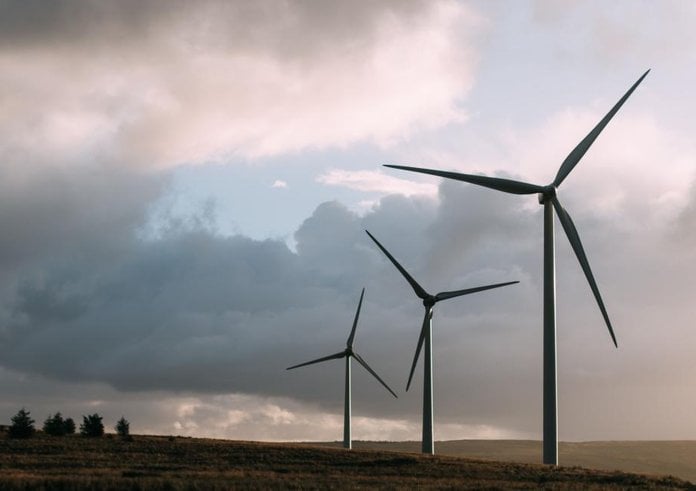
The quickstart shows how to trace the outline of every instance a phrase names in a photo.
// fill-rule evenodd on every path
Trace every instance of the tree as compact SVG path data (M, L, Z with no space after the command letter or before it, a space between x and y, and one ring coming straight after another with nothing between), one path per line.
M44 433L54 436L62 436L66 434L65 422L60 412L58 412L53 416L49 416L45 421L43 425L43 429Z
M116 424L115 428L117 433L122 439L127 440L131 440L129 432L129 422L122 416Z
M12 423L9 429L9 434L10 438L29 438L34 434L35 430L34 424L35 422L30 416L30 412L22 408L18 412L15 416L11 418Z
M71 418L66 418L64 421L64 426L65 434L69 435L74 434L76 430L76 426L74 420Z
M83 422L80 426L80 431L81 435L88 437L99 437L103 436L104 432L104 427L102 421L103 418L96 413L95 414L86 416L83 415Z

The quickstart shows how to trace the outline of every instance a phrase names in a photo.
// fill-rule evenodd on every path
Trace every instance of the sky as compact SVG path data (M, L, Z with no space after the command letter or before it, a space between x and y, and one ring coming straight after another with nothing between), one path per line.
M383 168L390 163L507 177L543 184L551 181L563 159L646 69L652 70L561 187L562 200L577 226L619 341L615 348L580 268L557 222L559 438L565 440L696 439L694 420L696 231L696 99L692 95L696 80L696 5L679 1L473 1L441 0L311 1L8 1L0 1L0 328L0 421L26 407L39 423L57 410L76 419L99 411L108 427L125 415L135 433L260 440L339 440L343 432L343 362L335 361L291 371L286 367L344 349L362 287L367 288L354 348L400 396L396 400L356 364L353 373L353 438L414 441L420 438L422 364L408 393L404 391L421 323L422 305L405 281L363 232L368 228L428 291L436 292L518 279L520 284L439 303L434 315L435 438L541 438L542 378L542 210L534 196L510 196L462 183Z

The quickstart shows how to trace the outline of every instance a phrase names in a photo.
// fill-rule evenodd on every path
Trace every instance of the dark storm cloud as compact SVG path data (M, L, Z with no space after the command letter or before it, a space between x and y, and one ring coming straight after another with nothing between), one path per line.
M164 7L163 2L144 2L132 1L106 2L83 0L61 0L53 2L46 2L39 0L3 0L0 4L0 42L4 48L31 47L43 46L47 43L54 45L59 44L72 44L76 45L89 41L114 42L116 36L127 42L131 33L144 34L151 17L157 14L157 5Z
M77 164L71 168L44 169L40 173L30 170L15 172L15 168L1 167L0 202L0 225L6 232L0 238L0 267L7 273L19 267L31 268L32 263L48 261L53 256L56 261L96 261L117 253L129 242L135 228L142 224L147 216L149 203L160 194L166 181L165 177L138 175L106 166ZM29 163L19 161L17 165L30 167Z
M253 241L244 237L222 237L200 226L172 228L157 239L142 240L132 233L121 238L119 254L106 254L93 261L39 261L35 269L41 273L21 279L8 299L1 355L6 367L73 382L106 382L122 390L179 390L203 392L240 392L263 395L298 396L333 407L337 404L330 394L337 381L314 373L285 373L284 368L299 361L340 350L344 346L361 286L368 287L363 317L356 342L362 354L399 388L416 339L421 306L404 281L369 241L363 230L368 227L393 249L413 273L427 285L433 279L424 273L425 262L415 250L426 247L422 232L438 212L432 202L390 196L378 209L361 218L334 201L320 205L296 232L297 254L280 241ZM473 279L455 266L434 288L449 287L455 277L465 287L481 281L495 281L511 278L507 265L498 264L490 271L480 271ZM500 306L490 299L482 303L467 303L471 323L497 324ZM365 381L366 406L377 415L385 409L380 387ZM444 337L454 324L444 308L440 329ZM521 297L515 292L501 296L508 300ZM418 405L406 404L407 412L415 411ZM99 236L102 230L97 226L91 231ZM337 365L326 369L340 372ZM471 231L479 236L486 230Z
M0 1L0 49L37 48L65 48L82 50L109 49L115 52L127 47L136 48L144 42L156 42L164 46L178 35L194 49L210 43L216 48L222 46L233 51L247 50L251 47L276 53L280 56L294 56L322 52L326 45L325 40L330 35L332 44L348 42L370 44L376 21L390 15L416 18L426 3L420 0L367 2L321 2L310 0L301 0L281 3L269 0L228 2L216 0L207 0L193 3L182 0L109 1L87 0L63 0L52 2L36 0Z
M1 356L3 367L70 383L102 382L123 391L178 391L201 394L244 393L262 397L291 397L335 411L340 409L341 362L286 372L286 366L338 351L344 346L361 287L368 288L355 347L403 397L394 401L367 375L357 368L355 401L368 416L414 418L420 413L418 368L415 388L406 395L403 390L422 315L422 305L402 278L363 232L368 227L425 287L433 292L515 279L521 284L437 305L434 320L436 405L440 422L480 423L530 433L537 431L541 384L541 208L526 208L525 197L501 197L496 193L454 183L442 183L439 202L392 196L362 217L335 202L322 203L296 232L296 253L278 240L255 241L242 236L222 237L201 218L163 226L154 238L142 234L148 201L163 185L157 179L147 184L117 174L101 174L99 179L52 180L55 196L31 215L34 228L65 216L64 233L39 228L24 238L28 244L50 232L57 247L37 250L24 261L31 266L4 277ZM572 195L568 201L618 333L620 349L614 350L586 282L561 232L557 231L559 303L559 390L565 419L578 422L584 420L581 408L588 397L611 412L615 382L637 387L674 380L670 371L688 359L687 342L674 346L674 338L691 339L685 310L690 290L677 252L666 258L649 252L665 247L653 230L624 230L612 219L573 209ZM617 413L583 428L576 434L625 434L632 421ZM110 213L87 214L96 194L112 202ZM656 333L662 305L674 312L669 328ZM79 186L87 204L74 197L70 186ZM655 281L666 288L646 290ZM66 217L80 215L79 226ZM112 179L110 190L102 184L105 178ZM494 218L480 219L471 210Z

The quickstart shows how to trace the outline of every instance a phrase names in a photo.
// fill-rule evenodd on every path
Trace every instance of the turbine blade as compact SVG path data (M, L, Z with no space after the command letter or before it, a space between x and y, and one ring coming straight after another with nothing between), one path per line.
M512 282L507 282L483 286L461 290L456 291L444 292L439 293L435 296L436 302L460 296L478 292L501 287L513 284L519 283L519 281L510 281Z
M368 235L376 244L389 259L400 272L412 287L419 298L424 299L428 297L429 295L411 276L398 262L380 243L370 232L366 230L366 232Z
M349 337L347 341L347 346L352 349L356 329L363 299L365 290L363 287L361 294L358 306L356 312L351 332Z
M553 197L552 202L565 232L578 260L590 286L605 321L614 344L618 347L616 338L607 312L592 272L583 247L576 228L570 216L560 203L557 197Z
M557 188L574 168L606 126L641 82L651 70L647 70L633 85L595 127L590 132L571 152L562 163L556 176L553 183Z
M508 179L469 174L412 167L396 165L383 165L386 167L438 176L470 183L500 191L513 194L530 194L539 193L544 191L544 187L528 183Z
M289 370L309 365L319 363L325 361L342 358L346 356L346 351L344 351L317 359L296 365L287 368L286 370Z
M413 361L408 380L406 390L407 391L409 390L412 379L415 369L425 338L425 331L427 327L427 323L429 320L429 316L431 313L430 309L426 308L426 311L423 322Z
M399 398L396 394L377 374L367 363L367 362L360 357L356 352L353 352L352 356L370 373L392 394L395 398Z

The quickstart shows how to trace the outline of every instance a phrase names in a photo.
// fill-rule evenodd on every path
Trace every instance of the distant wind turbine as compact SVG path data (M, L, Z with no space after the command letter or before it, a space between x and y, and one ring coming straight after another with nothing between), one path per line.
M355 358L358 363L360 364L371 374L396 398L398 397L394 391L384 382L359 354L354 351L353 344L357 325L365 290L363 287L350 334L347 340L347 345L346 349L338 353L289 367L287 370L291 370L297 368L330 360L346 358L344 413L344 439L343 443L344 447L348 449L352 448L351 429L351 358Z
M388 167L433 175L458 180L512 194L538 194L539 201L544 207L544 341L543 383L544 387L543 404L543 463L558 465L557 411L556 310L555 268L553 216L554 209L591 288L615 346L618 346L612 326L574 223L568 213L562 206L557 196L557 189L574 168L609 122L651 70L647 70L592 130L570 153L562 163L553 182L545 186L507 179L395 165L385 165Z
M434 454L433 407L432 344L432 318L434 306L437 302L460 296L514 284L519 281L501 283L455 291L443 292L433 295L424 290L416 281L381 244L370 232L365 230L369 236L400 272L411 286L419 298L423 300L425 311L423 322L407 384L406 390L408 391L423 344L425 344L423 404L422 453Z

